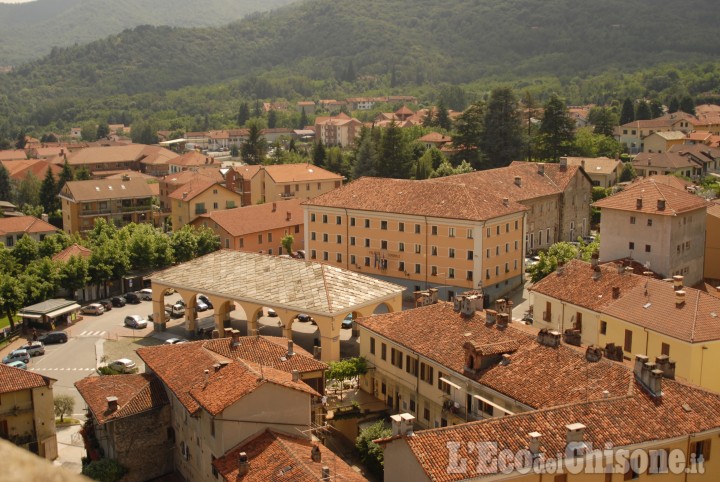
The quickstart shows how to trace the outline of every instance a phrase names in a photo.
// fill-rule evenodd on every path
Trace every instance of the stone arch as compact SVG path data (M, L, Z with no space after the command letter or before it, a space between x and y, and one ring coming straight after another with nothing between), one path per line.
M382 302L378 304L377 304L373 310L372 314L378 314L393 313L395 310L393 306L390 303L386 302Z

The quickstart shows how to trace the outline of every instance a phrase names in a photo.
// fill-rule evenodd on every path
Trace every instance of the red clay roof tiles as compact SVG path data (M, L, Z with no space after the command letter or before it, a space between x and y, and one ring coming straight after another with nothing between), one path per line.
M15 368L0 363L0 393L7 393L41 387L45 386L50 387L55 380L24 369Z
M653 177L630 185L624 190L616 194L600 200L592 204L594 207L659 215L670 216L700 209L705 209L707 203L703 198L661 183L656 182ZM664 201L664 208L660 210L658 201ZM638 199L642 200L640 209L638 207Z
M149 374L132 374L128 375L89 377L80 380L74 384L98 422L103 424L109 421L135 415L161 407L169 403L165 391L156 376ZM118 407L114 410L109 410L107 398L111 396L117 397Z

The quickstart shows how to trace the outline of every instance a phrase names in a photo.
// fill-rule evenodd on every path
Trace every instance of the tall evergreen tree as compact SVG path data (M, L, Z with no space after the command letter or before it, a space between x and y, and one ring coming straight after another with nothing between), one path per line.
M537 115L538 109L537 103L531 92L526 90L522 98L525 110L525 124L526 130L525 134L526 136L526 145L527 149L526 154L526 159L529 163L533 157L533 140L534 136L533 134L534 126L533 122Z
M375 143L370 132L364 129L364 132L361 134L356 155L356 160L353 169L353 178L356 179L364 176L373 177L377 175L377 164L378 160L377 155L377 151Z
M592 121L594 125L594 133L610 137L613 137L614 126L615 124L612 112L606 107L601 107L595 111Z
M669 100L668 105L668 113L673 113L677 112L680 108L680 103L677 97L674 96Z
M18 134L15 146L18 149L24 149L27 141L26 140L27 135L26 134L25 130L21 130Z
M393 88L397 86L397 80L396 67L393 65L391 72L390 87Z
M381 177L405 179L410 177L411 163L409 144L401 129L393 122L383 130L382 137L378 151L378 175Z
M268 128L275 128L277 124L277 112L273 109L271 109L268 114Z
M649 105L647 101L642 98L638 103L636 111L635 120L649 120L653 117Z
M56 187L58 192L59 193L63 186L68 182L74 180L74 174L68 163L67 158L64 162L62 170L59 175L58 183Z
M651 114L653 119L660 117L664 114L663 107L662 103L655 99L654 99L652 100L651 100L649 104L650 104Z
M75 180L90 180L91 178L91 174L87 167L87 166L82 165L75 174Z
M441 98L436 108L436 122L439 127L448 131L452 128L452 124L449 115L448 111L443 100Z
M682 97L680 101L680 110L688 114L694 115L696 114L695 107L695 101L691 96L687 95Z
M267 151L267 141L262 135L261 130L257 122L251 122L248 131L248 137L242 144L240 150L243 161L249 164L261 164Z
M326 151L321 138L317 140L319 141L314 145L313 152L313 163L317 166L321 167L325 166L326 156Z
M0 163L0 201L11 201L12 189L9 172L8 171L3 164Z
M485 110L484 127L480 144L485 160L485 167L490 168L507 166L511 161L520 159L523 152L523 138L521 128L520 114L518 110L518 99L510 88L497 88L492 91Z
M40 202L46 213L53 213L57 208L57 189L54 177L50 168L48 168L45 176L42 182L39 195L40 197Z
M240 105L237 117L237 122L240 127L244 126L249 119L250 115L249 107L247 102L244 102Z
M300 115L300 119L298 125L298 129L305 129L305 127L309 125L309 120L307 114L304 107L303 106Z
M345 72L344 79L342 79L348 82L355 82L357 77L355 69L352 60L349 60L348 65Z
M619 124L622 125L626 124L635 120L635 112L633 103L630 98L626 98L623 102L620 117Z
M479 153L485 127L485 105L480 102L473 103L465 112L458 117L455 126L455 131L453 135L453 147L458 152L457 156L458 162L462 160L467 160L474 168L479 168L480 157Z
M560 157L568 154L573 147L575 122L569 115L566 107L563 101L553 94L544 107L544 112L542 120L538 130L538 145L540 158L553 161L558 163Z
M107 123L101 123L97 126L96 137L98 139L103 139L107 137L110 133L109 127Z
M254 117L260 117L262 113L261 112L260 104L259 100L256 100L254 109L253 114Z

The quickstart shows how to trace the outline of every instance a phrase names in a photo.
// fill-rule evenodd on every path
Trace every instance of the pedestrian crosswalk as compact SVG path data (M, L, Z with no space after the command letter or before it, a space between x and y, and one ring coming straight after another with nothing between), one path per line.
M105 331L84 331L79 334L75 336L84 337L103 337L105 336L107 332Z
M97 369L95 368L68 368L34 367L28 367L28 370L33 371L94 371Z

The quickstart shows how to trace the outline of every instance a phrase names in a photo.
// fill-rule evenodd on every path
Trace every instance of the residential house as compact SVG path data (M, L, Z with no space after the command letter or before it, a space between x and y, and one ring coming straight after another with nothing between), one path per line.
M9 150L0 150L0 160L3 164L7 161L25 160L29 158L28 157L26 151L22 149L13 149Z
M701 131L707 131L714 135L720 135L720 111L711 111L701 112L696 109L696 114L698 121L696 125L696 130Z
M88 147L67 153L65 158L70 166L75 171L84 167L92 173L106 171L122 171L127 170L142 171L145 165L162 164L162 160L168 160L177 156L173 152L161 147L138 144ZM63 160L58 159L60 165Z
M380 278L415 290L439 285L450 299L456 291L464 291L482 286L489 299L500 297L522 282L526 207L498 194L461 182L418 181L376 178L362 178L305 202L305 245L310 259Z
M646 177L658 175L677 175L690 178L697 178L701 176L703 166L692 156L687 155L685 152L667 152L657 153L642 152L636 155L631 162L636 172L639 177Z
M288 140L292 138L293 134L293 129L289 128L275 127L277 128L267 128L261 130L261 134L265 139L268 144L271 144L283 140Z
M242 206L253 204L290 199L309 199L325 193L342 186L343 177L314 165L301 163L302 164L260 165L251 165L235 166L226 173L226 185L242 195Z
M171 210L170 194L185 185L196 179L209 179L221 184L224 184L224 178L219 166L213 164L210 168L193 168L164 176L158 183L160 208L161 212L168 214Z
M197 217L208 212L235 208L240 206L242 201L241 195L209 178L205 177L199 177L179 187L168 196L171 212L172 229L176 231L192 221Z
M602 234L599 256L601 262L629 257L643 264L648 268L667 277L683 275L690 286L702 280L707 202L700 197L657 182L651 178L633 184L616 194L595 202L593 206L601 209L600 229Z
M129 471L122 479L131 482L141 482L173 472L174 445L170 402L160 380L152 374L133 374L129 375L87 377L76 382L75 386L88 407L88 417L81 431L90 460L97 460L99 453L92 445L97 444L101 450L104 457L115 460Z
M56 233L59 229L50 224L45 220L39 219L32 216L26 216L22 216L0 217L0 243L2 243L8 248L12 248L23 236L27 235L34 241L39 242L45 239L45 237Z
M662 153L668 151L672 146L683 145L691 133L687 134L681 131L663 131L659 132L655 132L647 136L644 140L644 147L643 152L650 153Z
M315 114L316 105L314 101L298 101L296 105L296 110L299 112L305 111L306 115L310 116Z
M63 229L68 233L78 233L83 234L92 229L96 219L101 218L113 223L119 227L132 223L140 223L153 222L153 211L152 202L153 192L149 184L143 179L131 179L127 181L114 179L99 180L70 181L62 188L58 196L61 200L62 205Z
M208 132L186 132L184 137L188 144L192 144L193 147L199 149L207 149L210 143L209 134Z
M436 132L431 132L419 138L417 141L421 143L428 149L435 147L439 149L444 146L452 143L452 137Z
M203 168L210 166L219 169L220 165L216 163L214 158L200 153L196 151L191 151L179 156L174 157L168 161L169 174L175 174L187 170Z
M704 277L713 280L720 280L720 202L715 202L708 205L706 213L705 249L704 258Z
M13 217L24 216L24 214L17 210L17 206L7 201L0 201L0 217Z
M569 116L575 123L575 128L582 128L591 125L589 119L589 114L591 109L595 105L588 105L584 106L569 106L567 110Z
M682 112L670 113L657 118L649 120L639 120L628 123L615 128L615 138L622 144L626 145L631 154L642 152L646 150L644 142L647 137L656 132L671 131L678 131L686 134L694 130L699 123L696 117Z
M356 97L354 98L347 98L346 101L350 110L370 110L374 107L376 103L385 101L381 98L371 97Z
M53 385L57 380L30 371L0 364L0 437L28 450L45 459L53 460L57 458L58 453L53 396Z
M320 141L327 146L353 147L356 139L360 134L362 123L358 120L350 117L343 113L338 114L340 115L328 117L318 116L315 120L315 125L316 139Z
M294 237L293 250L304 250L304 232L302 199L291 199L284 202L275 202L252 205L202 214L190 223L194 226L211 228L219 237L223 248L243 251L282 255L287 253L282 245L282 239L289 234Z
M169 427L154 427L157 432L171 434L175 469L185 480L202 481L216 481L217 469L213 462L259 431L267 428L301 437L310 437L302 433L315 422L313 418L314 399L319 399L320 394L302 381L299 371L283 371L282 365L292 366L296 355L276 360L273 367L225 356L206 348L203 342L140 348L137 353L145 363L146 371L155 375L161 382L170 401ZM227 355L233 355L233 345L243 345L244 339L235 331L232 337L212 341L227 344ZM315 364L322 364L310 358Z
M592 180L580 166L569 166L566 158L561 158L560 163L531 163L515 161L510 166L439 178L437 182L454 183L464 183L503 196L528 208L525 238L525 252L532 253L547 249L556 242L561 241L575 242L578 238L588 234L590 227L590 203L592 191Z
M578 157L566 157L567 166L578 166L582 168L591 180L593 186L607 188L614 186L618 183L623 169L623 163L618 159L613 159L605 157L590 158Z
M658 358L654 364L646 356L636 356L634 370L624 369L628 374L624 393L606 398L576 401L548 409L448 427L416 431L408 430L414 420L410 414L395 415L392 436L376 441L383 447L385 480L440 481L474 481L559 482L643 480L713 480L720 477L720 468L717 462L720 450L716 441L720 428L716 412L720 407L720 395L664 377L667 358ZM553 390L552 386L537 380L535 371L523 375L517 382L536 385L538 391ZM601 390L608 380L598 378L595 382ZM549 375L547 381L554 381L558 375Z
M339 480L353 482L363 482L368 481L341 458L317 442L312 442L298 434L290 435L267 428L249 437L222 457L213 462L213 466L225 482L235 482L239 480L246 482L263 482L286 477L290 480Z
M318 101L317 106L321 109L328 112L340 112L343 108L347 108L347 102L343 101L338 101L334 99L322 99Z

